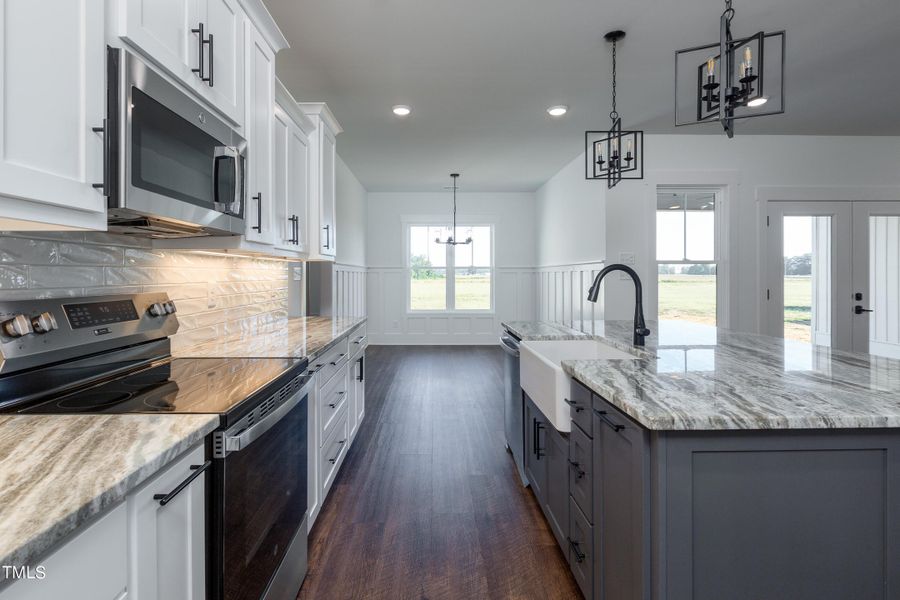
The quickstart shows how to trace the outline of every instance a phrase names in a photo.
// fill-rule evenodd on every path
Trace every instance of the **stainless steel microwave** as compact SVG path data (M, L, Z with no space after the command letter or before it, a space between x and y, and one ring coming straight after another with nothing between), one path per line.
M233 128L157 72L141 58L127 50L109 48L107 58L107 117L104 127L104 193L108 199L108 225L111 232L163 238L217 235L238 235L244 233L246 142Z

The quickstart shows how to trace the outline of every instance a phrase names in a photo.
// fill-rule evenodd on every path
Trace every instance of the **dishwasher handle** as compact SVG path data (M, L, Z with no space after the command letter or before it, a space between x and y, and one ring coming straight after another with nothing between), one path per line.
M515 339L508 335L502 334L500 337L500 344L503 350L507 353L515 357L519 357L519 344Z

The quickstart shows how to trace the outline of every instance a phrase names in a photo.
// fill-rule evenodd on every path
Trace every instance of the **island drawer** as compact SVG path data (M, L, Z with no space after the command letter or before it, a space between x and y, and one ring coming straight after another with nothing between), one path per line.
M574 501L579 507L587 518L589 522L593 523L593 487L592 440L575 424L572 428L569 437L569 491Z
M348 341L345 336L333 347L313 362L318 371L316 371L317 379L317 385L320 390L335 376L348 361Z
M367 331L366 324L363 324L352 332L349 337L349 351L351 356L355 356L367 347Z
M341 415L346 413L348 390L348 372L345 368L342 374L332 379L318 394L318 413L320 417L320 439L323 445L337 424Z
M589 599L593 598L594 550L594 541L593 528L576 503L570 498L571 504L567 555L570 569L585 598Z
M592 428L592 419L591 410L592 404L591 391L577 380L572 378L570 388L572 397L565 400L569 403L571 420L579 426L586 433L588 437L593 437Z
M343 411L339 416L329 438L327 438L321 452L319 470L321 474L322 498L325 498L338 472L349 447L349 434L347 412Z

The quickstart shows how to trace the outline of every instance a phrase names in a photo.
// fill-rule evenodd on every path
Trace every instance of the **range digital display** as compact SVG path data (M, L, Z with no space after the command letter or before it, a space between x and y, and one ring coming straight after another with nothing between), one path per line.
M63 306L71 327L75 329L131 321L140 319L132 300L119 300L117 301L92 303L70 304Z

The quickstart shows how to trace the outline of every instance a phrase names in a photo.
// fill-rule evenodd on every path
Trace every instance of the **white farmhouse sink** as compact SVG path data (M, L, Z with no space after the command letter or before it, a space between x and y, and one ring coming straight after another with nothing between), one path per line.
M592 339L577 340L525 341L520 344L520 380L522 388L559 432L567 432L571 430L570 407L564 400L571 397L570 388L572 384L570 377L563 371L560 363L564 360L597 360L636 359L637 357L613 347L601 341Z

